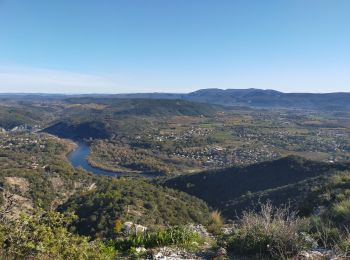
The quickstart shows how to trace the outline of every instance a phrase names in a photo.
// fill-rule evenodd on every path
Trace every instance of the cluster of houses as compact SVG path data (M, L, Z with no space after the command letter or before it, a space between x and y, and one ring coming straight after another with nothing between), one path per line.
M9 133L5 133L0 136L0 150L6 151L6 150L18 152L23 151L28 151L35 147L36 149L43 150L47 148L47 141L48 141L47 137L39 135L35 135L35 139L32 134L25 134ZM24 158L26 159L17 161L20 166L30 169L40 169L38 168L46 169L48 165L43 165L39 162L42 158L36 154L31 155Z
M40 125L36 125L32 126L30 125L25 124L21 125L15 126L9 129L6 129L2 127L0 127L0 133L5 133L22 132L35 132L39 130L40 130Z
M238 127L233 129L232 130L232 135L248 143L262 143L269 146L272 150L281 149L298 152L310 152L327 153L332 154L332 160L335 158L341 159L345 155L350 153L350 130L343 128L328 128L306 129L300 129L299 132L296 128L292 133L288 128L272 128L267 131L263 131L257 128L246 128ZM268 157L275 156L271 150ZM265 149L261 149L261 151L266 150L269 154L269 148Z
M1 138L0 139L0 149L12 149L25 148L29 146L36 145L41 149L45 149L46 147L46 139L42 137L37 136L35 139L28 135L24 136L22 135L18 136L14 135L6 134L1 136L3 137Z
M149 137L153 137L155 141L161 142L169 140L172 141L181 141L181 140L185 141L190 139L194 137L204 137L208 135L213 131L212 129L204 128L195 128L193 127L189 129L181 132L170 131L170 132L162 131L161 130L159 135L151 136Z
M259 162L265 160L277 158L281 156L280 154L276 152L267 145L263 145L255 148L247 146L241 147L223 147L216 145L199 148L194 148L184 149L181 151L174 152L171 156L195 161L199 166L203 166L208 168L219 167L226 167L234 165L244 165Z

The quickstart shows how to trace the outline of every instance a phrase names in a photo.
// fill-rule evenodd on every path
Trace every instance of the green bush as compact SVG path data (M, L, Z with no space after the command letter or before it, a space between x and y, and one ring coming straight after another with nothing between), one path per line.
M243 213L242 217L238 222L233 234L229 235L226 239L228 245L228 249L236 253L244 255L266 255L280 259L284 259L294 255L301 250L311 248L315 242L306 232L308 231L308 223L305 219L301 219L296 216L296 212L291 211L289 207L281 208L275 208L269 203L268 203L261 206L261 210L257 212L252 211Z
M314 238L318 241L318 243L321 247L331 249L339 255L346 256L348 257L350 252L350 233L347 227L338 227L333 223L329 221L322 219L318 217L314 217L311 222L312 226L312 234Z
M338 242L335 246L335 249L338 253L343 255L344 256L349 257L350 251L350 234L349 230L345 230L347 231L342 233Z
M317 241L318 245L324 248L334 248L337 243L342 239L342 234L341 230L337 227L336 227L334 223L327 219L323 219L315 216L310 218L310 224L311 228L310 231L315 240Z
M332 206L330 210L330 214L331 218L338 222L342 222L345 221L350 214L350 198L348 197L346 198L344 198L338 202L337 202L333 205Z
M0 254L7 259L96 259L113 259L117 253L114 248L97 240L89 242L88 238L70 233L67 229L68 224L76 217L71 214L62 214L52 211L46 213L40 212L36 212L31 215L23 215L17 219L1 219L0 226Z

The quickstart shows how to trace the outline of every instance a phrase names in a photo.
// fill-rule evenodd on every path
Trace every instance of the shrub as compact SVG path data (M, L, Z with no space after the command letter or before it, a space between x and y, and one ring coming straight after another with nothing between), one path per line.
M193 231L186 227L182 226L175 226L163 230L159 230L155 232L149 232L134 234L125 239L118 239L115 241L115 245L118 250L124 251L128 251L133 248L141 247L150 248L161 246L172 246L174 245L187 248L193 248L201 242L201 238L199 234Z
M114 230L116 234L119 234L121 232L123 224L121 220L122 219L117 219L114 224Z
M281 259L284 259L294 255L301 250L311 248L315 241L306 233L308 224L306 220L297 217L296 212L291 210L289 207L281 208L274 208L270 202L261 206L260 212L248 211L250 212L243 212L242 218L238 222L236 227L233 233L227 237L228 249L240 254L259 255L267 255Z
M329 249L341 256L344 256L345 259L349 258L350 252L350 232L347 226L339 226L336 222L332 222L328 219L322 219L318 217L311 218L312 234L313 236L321 247Z
M341 234L338 242L335 246L335 250L339 252L338 253L343 255L345 258L349 257L350 251L350 234L349 230L347 230Z
M212 233L217 235L220 234L222 226L223 226L223 220L220 212L216 210L212 212L210 216L210 219L208 227L208 231Z
M0 254L7 259L50 259L113 259L116 253L114 248L99 241L89 242L88 238L70 233L67 229L68 224L76 217L71 214L62 214L52 211L46 213L40 212L36 212L32 215L22 215L20 218L11 220L3 219L0 224Z
M337 222L341 222L345 221L350 214L350 199L348 198L346 198L336 203L331 207L330 212L330 216L333 220Z
M316 239L317 243L324 248L334 248L337 243L341 240L342 236L341 232L331 221L326 219L322 219L319 217L312 217L310 218L311 230L312 236Z

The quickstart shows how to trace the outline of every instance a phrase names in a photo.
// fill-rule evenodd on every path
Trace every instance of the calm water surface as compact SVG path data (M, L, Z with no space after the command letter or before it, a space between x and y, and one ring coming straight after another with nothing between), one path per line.
M89 155L90 151L90 147L85 143L78 143L78 144L77 148L68 155L68 158L71 164L75 167L81 167L87 171L91 172L95 174L109 176L113 176L115 177L124 175L125 176L135 176L150 177L154 177L161 176L161 174L151 174L147 173L143 174L142 173L138 174L134 174L119 172L114 172L101 169L90 165L87 160L87 156Z

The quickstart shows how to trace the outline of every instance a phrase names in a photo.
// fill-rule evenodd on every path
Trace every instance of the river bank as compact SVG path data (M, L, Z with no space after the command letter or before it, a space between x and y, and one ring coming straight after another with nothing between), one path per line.
M76 145L74 146L70 145L71 150L67 155L68 160L69 160L73 167L80 167L86 170L95 174L116 177L122 176L141 177L148 177L146 178L162 176L161 174L147 173L134 173L126 171L121 171L119 172L101 168L90 163L88 159L88 157L90 153L90 149L89 145L83 142L78 142L78 143L71 141Z
M110 166L106 165L102 162L95 161L93 157L92 155L91 157L91 147L90 149L90 153L88 157L87 158L88 163L92 166L96 168L99 168L107 171L114 172L118 172L116 173L122 172L126 174L133 174L131 175L138 174L142 174L142 171L138 171L129 169L124 167Z

